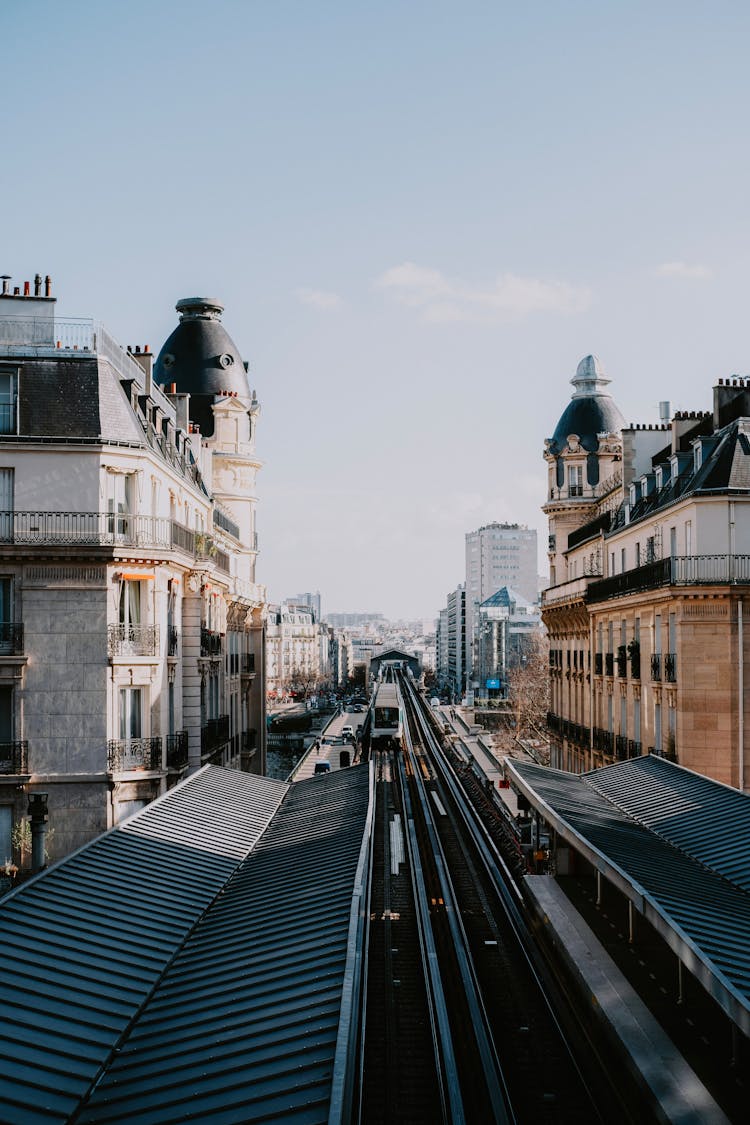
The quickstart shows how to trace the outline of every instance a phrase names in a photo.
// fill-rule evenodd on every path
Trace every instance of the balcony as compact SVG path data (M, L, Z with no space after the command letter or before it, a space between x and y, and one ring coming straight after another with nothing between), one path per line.
M662 681L662 658L660 653L653 653L651 657L650 665L651 669L651 681Z
M15 655L22 655L24 652L24 628L23 624L12 622L0 622L0 656Z
M630 758L642 756L642 745L640 741L628 740L628 757Z
M594 749L601 753L611 755L613 751L613 733L601 728L593 728L593 741Z
M167 767L169 770L180 771L187 767L188 763L188 735L187 731L180 731L172 735L168 735L166 739L166 749Z
M153 657L157 656L159 647L159 627L134 625L115 624L108 626L108 653L109 657L118 656L134 656Z
M615 738L615 755L616 760L624 760L628 758L628 739L624 736L618 734Z
M229 716L225 715L209 721L201 728L201 756L203 761L222 748L229 742Z
M222 653L222 634L202 627L200 635L200 656L205 657L220 656Z
M668 683L677 683L676 653L666 653L664 656L664 680Z
M631 641L628 648L631 676L634 680L640 680L640 644L636 641Z
M110 773L115 773L139 770L158 771L162 770L162 740L159 736L154 738L137 738L121 740L109 740L107 744L107 768Z
M651 562L623 573L592 583L587 592L587 602L594 603L636 592L672 585L725 585L750 584L750 555L723 555L674 556Z
M28 774L28 742L25 740L0 743L0 775Z
M625 645L619 645L617 651L616 657L617 669L618 678L625 679L627 676L627 650Z

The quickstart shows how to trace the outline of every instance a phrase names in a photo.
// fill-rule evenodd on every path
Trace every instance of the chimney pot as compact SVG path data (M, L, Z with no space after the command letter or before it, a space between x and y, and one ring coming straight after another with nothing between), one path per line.
M45 280L45 297L49 298L51 295L51 289L52 281L50 275L46 275Z
M2 280L2 295L8 295L9 291L8 283L11 275L0 275L0 279Z
M19 296L20 294L20 288L19 286L15 286L13 291L13 295L15 296Z
M34 279L34 295L38 297L41 295L41 290L42 280L41 275L37 273Z
M25 281L23 287L23 296L30 296L30 282Z
M135 352L136 354L140 354L140 347L141 346L137 345L135 347Z

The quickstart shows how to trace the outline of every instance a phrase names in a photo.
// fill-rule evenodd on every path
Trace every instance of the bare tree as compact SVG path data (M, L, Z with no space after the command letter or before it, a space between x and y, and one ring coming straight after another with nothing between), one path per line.
M538 737L539 731L545 728L549 702L548 639L540 634L529 641L516 667L509 671L508 680L508 697L515 724L515 733L517 737Z

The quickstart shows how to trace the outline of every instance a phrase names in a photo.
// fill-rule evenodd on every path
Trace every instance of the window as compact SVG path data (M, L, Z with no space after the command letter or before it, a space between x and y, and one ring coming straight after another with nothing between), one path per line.
M11 805L0 805L0 863L12 859L12 838L13 816L13 809Z
M127 741L142 738L142 688L125 687L120 689L120 739Z
M623 574L626 570L626 548L622 547L621 550L621 571Z
M677 555L677 530L675 525L669 528L670 538L670 557L674 559Z
M141 582L137 580L123 580L120 587L119 620L120 624L129 627L138 627L141 623Z
M130 529L130 522L127 517L132 513L133 483L133 474L128 474L109 472L107 485L108 489L107 508L109 515L108 527L109 533L118 536L128 536Z
M568 487L570 496L583 496L583 467L579 465L568 466Z
M635 568L640 567L641 563L641 546L640 542L635 542Z
M13 653L14 647L13 624L14 620L13 607L13 580L9 577L0 577L0 653Z
M0 469L0 540L11 541L13 537L14 486L14 471L11 467L6 469Z
M17 370L12 370L5 368L0 368L0 434L13 434L18 432L17 405L17 393L18 379Z
M688 556L692 555L692 522L688 520L685 525L685 554Z

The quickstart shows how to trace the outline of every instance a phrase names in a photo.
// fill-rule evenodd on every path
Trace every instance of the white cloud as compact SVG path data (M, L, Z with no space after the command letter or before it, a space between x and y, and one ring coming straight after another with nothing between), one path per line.
M321 290L303 288L296 290L296 295L301 302L316 308L326 310L338 308L342 302L339 295L332 292Z
M655 271L658 276L667 277L674 277L697 280L705 280L712 277L712 272L710 268L704 265L698 264L689 264L682 261L674 261L660 264Z
M551 312L567 314L583 312L590 306L591 294L587 288L563 282L518 276L510 273L501 274L488 286L473 285L458 278L450 278L438 270L409 262L387 269L375 282L375 287L390 291L400 303L421 310L424 319L436 322L463 321L488 321L516 319L538 312Z

